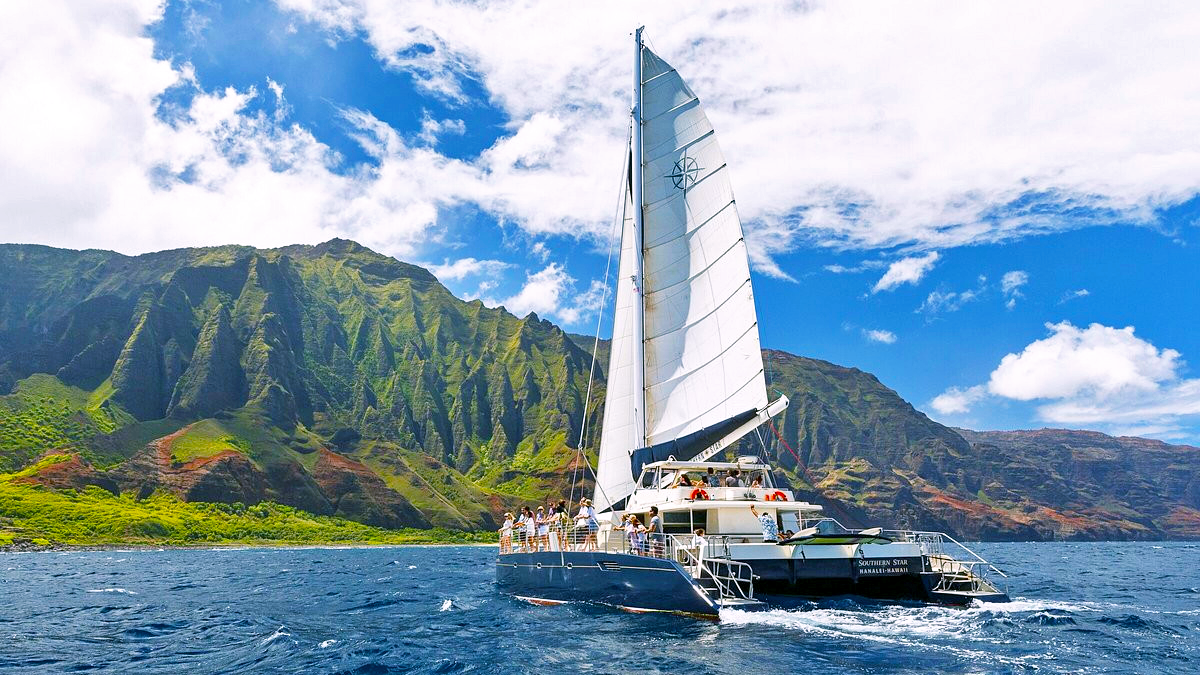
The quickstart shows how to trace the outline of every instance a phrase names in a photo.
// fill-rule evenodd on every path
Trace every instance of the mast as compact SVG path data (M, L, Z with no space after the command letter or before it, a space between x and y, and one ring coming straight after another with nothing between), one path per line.
M643 237L644 219L643 196L643 173L644 167L643 144L642 97L642 34L644 27L638 27L635 32L634 83L632 97L632 137L631 141L632 199L634 210L633 234L634 270L632 281L636 298L636 309L633 313L633 384L636 428L632 450L646 446L648 430L646 411L645 370L644 286L643 279Z

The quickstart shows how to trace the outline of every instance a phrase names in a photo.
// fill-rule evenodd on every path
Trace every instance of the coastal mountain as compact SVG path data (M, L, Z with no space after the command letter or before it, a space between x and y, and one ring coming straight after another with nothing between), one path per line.
M262 250L235 246L167 251L131 257L104 251L71 251L24 244L0 247L0 473L26 469L51 450L61 459L24 472L22 482L55 490L98 490L141 498L164 493L196 503L253 504L269 502L382 527L492 528L503 508L566 493L578 464L575 446L584 420L592 431L583 448L594 462L608 345L601 343L592 400L584 409L593 341L569 335L548 321L457 299L427 271L336 238L321 245ZM1082 432L968 432L936 424L866 372L767 349L769 386L790 396L793 405L763 435L743 442L742 452L767 453L800 492L845 522L947 530L966 537L996 539L1199 537L1200 533L1200 449Z

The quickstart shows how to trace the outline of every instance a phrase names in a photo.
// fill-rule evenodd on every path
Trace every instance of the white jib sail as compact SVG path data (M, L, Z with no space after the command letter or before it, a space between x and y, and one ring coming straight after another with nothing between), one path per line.
M598 463L594 507L600 512L632 493L635 477L631 475L629 453L644 443L644 414L642 397L634 368L640 367L640 359L635 358L634 350L640 348L634 336L633 315L641 298L635 277L634 221L628 188L624 195L625 203L618 268L613 331Z
M596 507L600 511L632 494L635 482L629 456L636 449L673 441L751 411L763 411L768 403L747 253L723 154L698 99L671 66L643 46L641 50L641 148L633 147L633 158L642 162L642 212L641 251L636 250L635 220L628 213L623 227L612 348L597 478ZM643 342L638 345L635 313L641 311ZM642 272L640 288L637 283L639 252Z

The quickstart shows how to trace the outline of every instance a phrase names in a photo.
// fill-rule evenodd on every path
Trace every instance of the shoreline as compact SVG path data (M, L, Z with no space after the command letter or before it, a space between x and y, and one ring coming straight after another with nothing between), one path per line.
M376 549L422 547L498 547L497 543L465 542L458 543L448 542L378 543L357 542L353 543L245 542L233 543L222 542L200 543L192 545L174 544L157 544L140 542L123 544L71 544L53 543L46 545L21 542L0 546L0 554L48 553L103 552L148 552L204 550L215 551L228 550L271 549L290 549L294 550L311 549Z

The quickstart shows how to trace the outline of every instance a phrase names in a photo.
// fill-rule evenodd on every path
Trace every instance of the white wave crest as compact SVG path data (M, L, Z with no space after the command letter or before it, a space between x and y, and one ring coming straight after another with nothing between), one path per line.
M291 637L291 635L283 625L278 628L271 635L262 640L261 645L266 645L282 637Z
M319 649L325 649L337 643L339 641L332 639L322 641L319 645Z
M955 608L940 606L894 606L876 610L817 609L752 611L736 610L722 610L720 616L722 624L731 626L746 625L771 626L823 636L846 638L952 653L975 661L1017 665L1044 658L1041 654L1015 658L997 655L989 646L997 639L984 633L985 624L999 615L1028 614L1049 610L1072 612L1099 610L1081 603L1035 601L1020 598L1009 603L976 603L968 607Z
M138 593L122 588L105 588L103 589L90 589L85 592L92 593L114 593L130 595L135 595Z
M454 604L451 599L445 599L441 606L440 611L449 611L453 608Z

